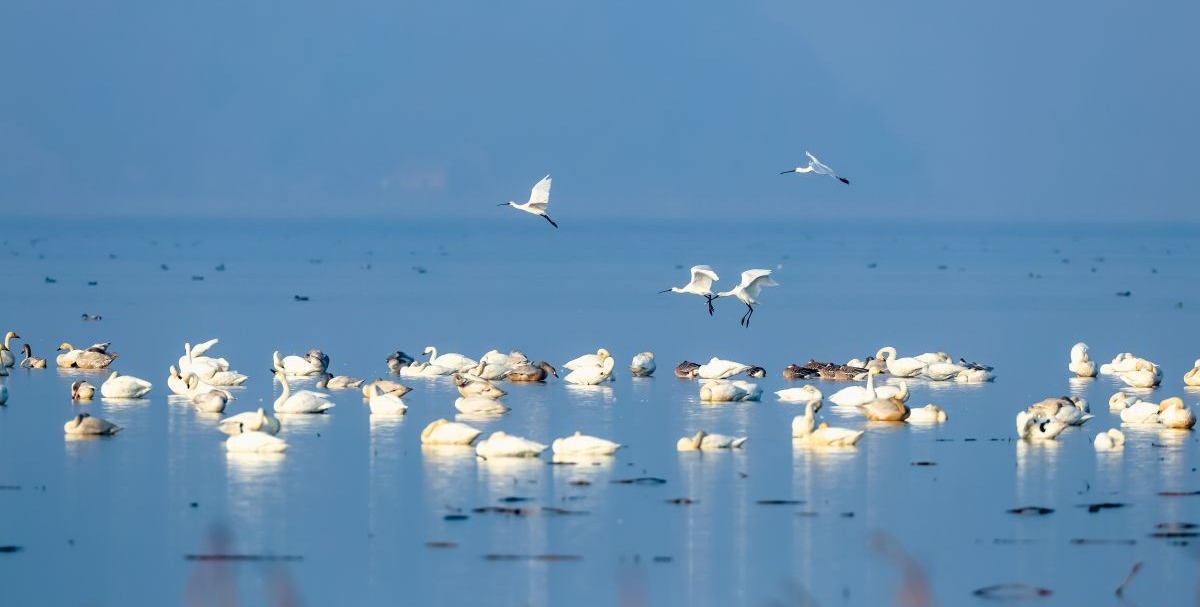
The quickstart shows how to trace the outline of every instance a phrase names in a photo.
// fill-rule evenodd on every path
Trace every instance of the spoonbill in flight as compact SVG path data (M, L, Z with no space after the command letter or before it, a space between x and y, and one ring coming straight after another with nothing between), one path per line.
M552 181L550 175L547 175L533 186L529 201L523 204L518 204L512 201L496 205L499 206L511 206L519 210L543 217L554 227L558 229L558 225L546 214L546 207L549 201L550 190Z
M683 287L673 287L659 292L662 293L672 292L679 293L687 293L700 295L706 298L708 310L710 317L714 312L714 308L712 302L714 296L711 289L713 281L719 280L718 276L709 265L696 265L691 268L691 281Z
M740 324L745 327L749 326L750 318L754 311L754 305L758 303L757 298L763 287L779 286L770 276L772 270L764 269L751 269L742 272L740 284L731 290L716 294L712 299L731 296L735 297L747 305L748 309L742 318Z
M805 153L809 159L808 166L801 166L781 172L780 174L801 173L815 173L821 175L826 175L836 179L845 184L850 184L849 180L839 176L829 167L821 162L813 155L807 151Z

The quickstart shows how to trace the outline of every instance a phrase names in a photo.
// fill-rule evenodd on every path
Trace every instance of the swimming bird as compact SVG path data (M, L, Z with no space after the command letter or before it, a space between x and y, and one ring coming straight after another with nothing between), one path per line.
M818 407L817 401L809 401L806 405L804 414L794 417L792 423L792 437L807 445L818 447L852 447L861 439L866 431L832 427L822 423L819 427L815 427L815 412Z
M511 410L498 400L484 396L466 396L456 399L455 404L455 408L461 413L472 416L480 415L485 416L501 415Z
M46 359L41 357L35 357L32 355L31 346L27 343L22 344L22 351L26 357L20 363L20 368L30 368L45 369L47 365Z
M280 421L270 412L260 407L256 411L239 413L222 419L218 425L218 430L229 435L234 435L250 431L259 431L274 435L280 431L281 427Z
M1194 366L1190 371L1186 372L1183 378L1185 385L1192 386L1200 386L1200 359L1195 361Z
M273 354L274 369L287 376L312 376L324 373L328 364L327 359L319 350L312 350L304 356L290 355L283 358L277 349Z
M75 435L111 435L115 434L122 429L122 428L106 420L90 416L88 413L80 413L64 424L64 430L66 434Z
M110 363L118 357L118 353L106 351L110 344L108 342L96 343L83 350L75 349L69 342L61 342L57 350L65 352L56 357L56 364L61 368L103 369L108 367Z
M923 362L928 366L937 363L953 363L953 360L951 356L945 352L938 351L940 352L926 352L916 356L914 358Z
M733 402L756 401L761 398L762 389L755 384L740 380L735 381L723 380L706 380L701 384L699 393L701 402Z
M558 376L556 369L545 361L541 361L536 364L528 363L519 364L512 367L505 375L506 380L516 382L544 382L549 375Z
M509 206L532 214L541 216L549 222L553 227L558 228L558 225L547 215L546 210L549 200L552 179L549 174L533 186L529 200L523 204L518 204L512 201L496 205L499 206Z
M696 368L695 372L695 376L703 379L725 379L746 371L750 366L735 361L720 359L716 357L712 357L709 362Z
M805 151L806 156L809 158L809 163L804 166L799 166L793 169L787 170L780 173L781 175L795 173L801 174L806 173L814 173L820 175L826 175L848 185L850 183L848 179L839 176L829 167L825 165L809 152Z
M424 349L423 353L429 356L428 363L432 365L451 369L454 371L467 371L479 365L477 361L458 353L453 353L439 354L437 348L433 346L428 346Z
M562 365L566 369L574 371L582 368L591 367L600 367L604 361L612 355L604 348L600 348L593 354L586 354L573 359Z
M1190 430L1196 423L1196 416L1184 403L1180 397L1171 397L1164 400L1160 403L1159 421L1164 426L1168 428Z
M656 369L656 364L654 356L652 352L642 352L633 357L630 367L631 374L635 377L650 377Z
M377 385L384 394L393 394L398 397L403 397L413 389L398 382L378 378L371 383L362 385L363 397L369 399L371 395L371 388Z
M92 400L96 388L86 381L77 381L72 383L71 388L71 400Z
M433 364L423 361L414 361L408 365L400 368L399 373L400 377L437 377L450 375L457 372L457 369Z
M20 337L16 332L8 331L5 335L3 342L3 349L0 349L0 366L12 368L16 362L15 357L12 351L11 339Z
M1123 423L1133 425L1151 425L1159 423L1159 414L1161 410L1161 405L1147 401L1138 400L1119 412Z
M781 375L786 379L792 380L799 379L809 379L820 376L820 371L815 368L811 368L793 363L784 368Z
M1110 411L1119 412L1140 400L1135 397L1135 396L1127 394L1121 390L1110 396L1109 402L1109 407Z
M966 371L967 369L955 363L947 362L933 362L928 364L921 372L922 376L933 381L945 381L953 378L957 378L960 372ZM918 361L921 358L917 357Z
M758 366L752 366L744 372L748 377L755 378L762 378L766 377L766 369L762 367Z
M377 386L371 386L372 394L369 400L369 406L372 414L399 415L404 415L408 408L401 398L392 394L386 394Z
M1019 411L1016 417L1016 425L1018 438L1030 441L1040 441L1053 440L1067 428L1068 424L1052 418L1040 418L1026 411Z
M168 388L174 395L188 395L189 389L186 378L178 371L174 365L170 365L167 381Z
M1133 370L1127 371L1118 375L1122 381L1131 387L1140 388L1152 388L1158 386L1161 380L1161 373L1156 365L1147 361L1139 360L1135 365Z
M1125 441L1125 436L1120 430L1113 428L1097 435L1093 442L1094 449L1099 452L1115 451L1123 449Z
M740 284L728 291L717 293L712 299L731 296L735 297L747 305L748 310L743 316L739 324L748 328L755 306L759 303L757 299L763 287L779 286L770 276L772 270L764 269L751 269L742 272Z
M385 361L390 372L394 374L398 374L401 368L412 363L415 359L402 351L397 351L388 355Z
M1078 377L1096 377L1096 366L1095 362L1090 360L1087 343L1082 342L1078 342L1071 348L1068 370L1073 373Z
M811 385L806 385L798 388L790 388L776 391L775 393L780 401L785 402L795 402L806 403L814 400L821 401L823 396L820 390Z
M313 414L324 413L336 405L329 401L326 394L305 390L300 390L292 393L285 373L277 369L272 369L273 375L282 384L282 391L280 395L274 402L274 411L280 413Z
M243 453L278 453L287 449L288 445L284 440L265 432L254 430L243 430L229 437L225 442L226 450L230 452Z
M942 408L932 404L928 404L922 407L914 407L910 408L908 417L904 420L908 423L938 423L946 421L948 416Z
M319 389L350 389L362 387L364 380L347 376L335 376L331 373L325 372L320 377L314 386Z
M134 399L143 397L151 390L152 384L145 380L133 376L121 375L114 370L106 381L102 383L100 389L102 396L109 398L125 398Z
M219 413L223 412L228 401L226 393L219 390L208 390L210 391L197 392L191 395L188 401L200 411L208 413Z
M901 377L910 377L918 375L922 372L927 365L923 362L913 357L907 357L897 358L896 348L890 346L885 346L877 351L875 358L883 360L889 373L894 376Z
M464 423L452 422L444 418L433 421L423 429L420 436L423 444L458 445L469 445L483 432Z
M698 377L698 370L702 365L685 360L675 367L674 372L677 377L683 379L694 379Z
M699 430L694 436L680 438L676 445L678 451L700 451L741 448L749 437L735 437L718 434L710 434L703 430Z
M714 297L711 287L714 281L719 280L718 276L709 265L696 265L691 268L691 281L683 287L671 287L658 293L672 292L676 293L695 294L705 297L709 314L713 316L714 308L712 301Z
M878 398L867 403L861 404L856 407L869 421L895 422L901 422L906 420L910 414L910 410L904 402L894 397Z
M1095 416L1089 414L1086 400L1077 397L1067 396L1046 398L1026 408L1030 414L1038 418L1051 418L1073 426L1080 426Z
M576 431L573 435L552 441L552 450L555 455L562 455L605 456L614 454L622 445L608 440L586 435Z
M496 431L486 439L479 442L476 447L476 454L485 459L496 457L536 457L549 446L517 436L512 436L502 431Z
M981 368L974 368L966 367L955 376L956 383L976 383L989 382L995 380L995 375L989 369Z
M596 385L612 379L612 374L615 364L615 359L608 357L603 360L600 366L583 366L574 370L569 374L563 378L563 381L578 385Z
M829 396L828 400L838 406L853 407L866 404L877 399L897 398L903 402L907 402L909 395L907 383L901 379L899 386L886 385L875 387L873 377L878 374L878 370L872 369L867 373L867 383L866 387L858 386L851 386L841 389Z
M188 373L184 381L186 386L186 390L183 394L190 398L196 395L214 391L222 394L226 401L230 401L235 400L232 394L227 390L215 387L203 380L194 373Z
M1122 352L1115 356L1111 362L1103 364L1099 367L1099 374L1104 375L1108 375L1112 374L1119 375L1136 370L1140 364L1155 366L1153 362L1135 355L1129 352Z
M481 396L494 399L504 396L508 393L491 383L490 381L467 374L454 373L451 377L461 396L465 397L476 396Z

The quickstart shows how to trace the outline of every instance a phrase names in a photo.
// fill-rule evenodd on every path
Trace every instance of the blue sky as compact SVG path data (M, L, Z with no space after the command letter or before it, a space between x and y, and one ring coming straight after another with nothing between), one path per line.
M634 216L843 217L1072 220L1200 220L1190 174L1198 138L1200 5L1183 2L824 2L540 2L126 2L114 8L93 3L17 0L0 7L0 207L31 215L460 216L498 212L495 203L526 199L529 187L546 172L556 177L550 212L557 220ZM852 181L850 187L816 176L778 176L809 150Z

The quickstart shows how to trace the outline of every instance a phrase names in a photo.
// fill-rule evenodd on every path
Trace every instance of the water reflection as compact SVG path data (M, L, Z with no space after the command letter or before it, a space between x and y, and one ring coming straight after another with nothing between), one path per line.
M613 389L606 385L586 385L564 384L574 403L581 405L609 404L614 402Z
M1071 377L1068 381L1071 396L1075 396L1080 397L1084 396L1095 381L1095 378L1091 377Z
M238 536L244 546L255 552L271 551L271 542L279 539L278 531L286 524L278 514L283 499L281 475L288 456L284 453L247 453L225 452L227 485L226 492L230 515L234 519L232 527L238 530Z

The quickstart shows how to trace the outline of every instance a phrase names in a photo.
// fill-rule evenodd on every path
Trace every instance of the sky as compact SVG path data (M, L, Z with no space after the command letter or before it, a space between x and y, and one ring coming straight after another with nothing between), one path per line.
M1198 3L883 1L504 1L193 2L145 0L116 3L10 0L0 7L0 206L6 214L39 216L370 217L489 217L505 201L525 202L532 184L549 172L554 178L550 212L560 223L593 218L814 218L1200 222L1191 173L1200 132L1200 48ZM820 176L777 174L802 162L807 149L851 181L849 187Z

